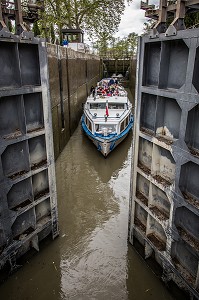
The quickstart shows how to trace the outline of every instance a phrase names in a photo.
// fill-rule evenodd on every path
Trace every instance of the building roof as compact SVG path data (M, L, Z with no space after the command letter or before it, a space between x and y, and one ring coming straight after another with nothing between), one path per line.
M65 34L70 33L83 33L83 30L79 29L77 29L69 28L71 29L67 28L63 28L62 31L62 33L67 33Z

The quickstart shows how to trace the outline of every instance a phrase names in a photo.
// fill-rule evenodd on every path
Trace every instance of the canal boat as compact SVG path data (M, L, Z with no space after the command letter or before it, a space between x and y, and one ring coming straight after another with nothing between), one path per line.
M129 100L126 92L124 88L120 85L112 78L107 78L102 80L98 83L96 88L92 87L90 95L88 97L84 106L83 117L82 115L81 122L82 128L86 135L90 138L97 148L105 157L114 150L116 146L122 142L128 134L132 128L133 124L132 105Z

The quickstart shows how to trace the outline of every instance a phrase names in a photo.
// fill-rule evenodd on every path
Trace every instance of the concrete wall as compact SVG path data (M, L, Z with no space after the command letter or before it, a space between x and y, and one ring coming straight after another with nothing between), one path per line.
M49 75L50 85L50 90L52 114L54 145L55 158L57 158L79 123L83 110L83 105L85 102L92 85L96 85L97 81L101 78L101 63L99 57L90 54L86 54L56 45L49 44L47 45L48 55Z
M137 60L133 58L130 60L129 69L129 81L128 86L134 98L135 92L136 76L136 68Z
M135 111L132 170L131 183L129 240L142 254L147 261L152 258L161 271L161 278L169 284L174 283L194 299L199 299L199 190L199 123L198 119L199 99L199 71L198 67L199 55L199 29L189 30L179 31L176 36L166 36L162 34L152 40L148 35L140 38L138 57Z
M106 75L108 75L105 77L111 77L114 73L118 75L118 74L122 74L124 77L129 68L130 63L130 59L103 59L103 63L105 64L107 73Z

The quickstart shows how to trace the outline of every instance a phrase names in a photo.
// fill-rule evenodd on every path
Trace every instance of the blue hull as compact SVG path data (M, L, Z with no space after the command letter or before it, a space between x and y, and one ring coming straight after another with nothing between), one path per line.
M132 115L128 125L123 132L118 135L110 136L105 137L101 135L96 135L91 133L88 129L85 123L84 118L84 114L81 119L81 125L83 130L88 137L88 138L92 140L92 141L100 152L106 157L109 153L113 151L114 148L124 140L130 131L132 129L134 120Z

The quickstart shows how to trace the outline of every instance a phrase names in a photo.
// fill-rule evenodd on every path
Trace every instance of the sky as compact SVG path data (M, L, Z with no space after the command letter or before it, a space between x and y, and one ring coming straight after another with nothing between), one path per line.
M144 23L148 18L145 17L145 11L140 9L140 6L141 0L134 0L130 5L126 4L126 7L123 15L122 16L119 28L119 30L115 35L115 37L121 37L119 38L127 37L129 33L134 32L140 35L142 32Z
M139 35L141 35L143 31L144 22L145 22L149 19L145 17L145 11L141 9L140 8L141 0L134 0L132 1L134 2L129 5L128 5L126 0L126 7L124 12L121 18L121 22L120 23L118 32L113 36L117 38L120 37L120 38L127 37L129 33L135 32ZM148 0L149 4L155 4L156 8L159 3L159 0ZM90 41L86 38L85 37L85 42L89 44L91 46ZM147 0L143 0L144 2Z

